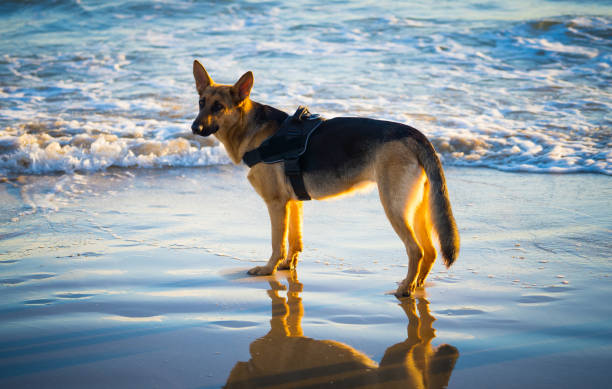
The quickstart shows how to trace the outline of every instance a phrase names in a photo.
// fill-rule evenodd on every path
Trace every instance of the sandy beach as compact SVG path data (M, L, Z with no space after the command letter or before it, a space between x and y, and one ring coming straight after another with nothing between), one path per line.
M437 262L424 289L401 303L391 293L405 274L407 262L403 247L384 216L376 191L324 202L306 202L304 209L305 248L297 273L279 272L274 277L248 277L245 271L269 256L267 210L245 180L246 168L225 166L199 168L110 170L87 175L31 176L5 180L0 185L0 289L0 387L174 387L178 388L257 387L449 387L454 388L605 387L612 357L610 233L612 220L608 202L612 195L610 178L603 175L539 175L470 168L446 168L451 199L462 237L462 253L450 271Z

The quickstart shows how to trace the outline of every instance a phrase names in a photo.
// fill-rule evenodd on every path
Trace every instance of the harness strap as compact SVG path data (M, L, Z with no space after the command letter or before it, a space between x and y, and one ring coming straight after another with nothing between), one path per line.
M284 171L290 182L296 196L302 201L311 199L306 189L300 165L300 157L306 150L309 136L325 120L318 115L311 114L306 107L300 106L294 115L287 118L280 127L277 133L264 141L259 147L244 154L242 160L247 166L251 167L260 162L269 164L284 161Z
M242 159L245 164L250 167L251 167L258 163L263 161L258 148L253 150L249 151L244 154Z
M295 193L299 200L303 201L308 200L312 200L306 189L304 182L303 177L299 163L299 157L293 159L288 159L284 160L284 168L286 176L288 177Z

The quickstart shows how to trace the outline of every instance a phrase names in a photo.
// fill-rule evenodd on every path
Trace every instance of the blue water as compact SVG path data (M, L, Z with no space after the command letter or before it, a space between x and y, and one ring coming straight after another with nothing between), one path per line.
M292 112L301 103L326 116L359 115L399 121L419 128L432 140L446 165L484 166L502 170L544 172L595 172L612 175L612 1L446 1L429 3L382 1L310 1L305 2L109 1L4 1L0 6L0 175L98 171L109 168L198 166L230 163L219 143L191 135L189 128L198 107L191 71L192 60L199 59L217 82L232 83L248 69L256 74L252 99Z

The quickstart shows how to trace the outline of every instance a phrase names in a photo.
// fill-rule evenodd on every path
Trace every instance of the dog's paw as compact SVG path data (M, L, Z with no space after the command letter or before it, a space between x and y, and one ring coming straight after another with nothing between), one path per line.
M274 274L274 269L270 269L269 267L265 266L258 266L251 269L246 272L250 275L262 276Z
M411 296L411 294L409 291L403 290L396 290L395 294L394 292L395 297L399 299L406 298Z
M294 253L288 256L279 264L278 269L281 270L295 270L297 266L299 252Z
M280 270L293 270L293 268L290 262L282 262L278 267L277 269Z
M414 294L414 292L416 288L416 282L409 283L405 278L400 284L395 293L396 298L408 297Z
M277 269L280 270L296 270L296 263L292 261L286 261L288 262L283 262L280 264L279 265Z

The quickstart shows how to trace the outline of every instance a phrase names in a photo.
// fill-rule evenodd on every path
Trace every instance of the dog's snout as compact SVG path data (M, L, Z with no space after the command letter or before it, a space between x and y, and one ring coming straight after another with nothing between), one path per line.
M196 121L194 121L191 127L193 133L196 134L201 133L203 129L203 126Z

